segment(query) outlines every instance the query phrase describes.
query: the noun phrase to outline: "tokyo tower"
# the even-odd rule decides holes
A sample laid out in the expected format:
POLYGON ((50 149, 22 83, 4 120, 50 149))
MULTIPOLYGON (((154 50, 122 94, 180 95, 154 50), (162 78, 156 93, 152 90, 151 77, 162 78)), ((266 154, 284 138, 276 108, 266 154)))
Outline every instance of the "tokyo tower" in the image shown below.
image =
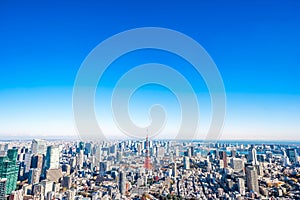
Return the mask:
POLYGON ((150 170, 151 168, 151 161, 150 156, 149 145, 148 134, 147 132, 146 141, 146 152, 144 165, 145 169, 150 170))

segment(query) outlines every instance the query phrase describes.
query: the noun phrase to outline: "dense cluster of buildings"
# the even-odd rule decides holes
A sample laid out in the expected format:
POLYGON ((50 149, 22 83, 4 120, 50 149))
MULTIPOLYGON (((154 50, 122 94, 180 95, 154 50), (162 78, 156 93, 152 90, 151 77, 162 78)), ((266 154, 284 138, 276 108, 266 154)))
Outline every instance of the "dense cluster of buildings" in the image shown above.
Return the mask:
POLYGON ((268 199, 300 199, 300 181, 299 144, 266 144, 239 142, 220 142, 215 144, 198 141, 184 141, 158 140, 152 141, 147 138, 141 141, 133 140, 98 142, 47 141, 36 139, 29 142, 0 142, 0 200, 24 200, 28 199, 39 200, 86 200, 109 199, 131 199, 135 200, 158 199, 268 199))

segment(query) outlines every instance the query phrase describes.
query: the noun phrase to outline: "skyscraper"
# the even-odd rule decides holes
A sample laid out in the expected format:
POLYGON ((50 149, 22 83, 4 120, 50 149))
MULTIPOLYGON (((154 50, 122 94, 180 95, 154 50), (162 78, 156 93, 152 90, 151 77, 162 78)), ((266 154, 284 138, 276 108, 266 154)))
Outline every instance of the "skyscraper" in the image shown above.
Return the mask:
POLYGON ((107 170, 108 172, 109 165, 108 167, 109 163, 106 161, 101 161, 99 164, 99 169, 100 167, 99 172, 100 176, 105 176, 106 172, 107 170))
POLYGON ((290 162, 294 163, 298 163, 298 156, 297 152, 295 148, 288 148, 287 150, 286 148, 286 153, 288 157, 290 162))
POLYGON ((17 156, 18 150, 16 149, 9 149, 7 152, 7 156, 1 156, 0 159, 0 178, 7 178, 6 189, 6 194, 10 194, 12 191, 16 189, 17 177, 18 179, 19 166, 17 163, 17 156))
POLYGON ((117 163, 121 161, 122 157, 122 152, 123 154, 122 149, 118 151, 117 150, 116 157, 116 161, 117 163))
POLYGON ((46 142, 45 140, 35 139, 32 140, 31 148, 32 154, 37 154, 35 153, 44 154, 45 156, 46 152, 46 146, 47 148, 46 142))
POLYGON ((234 172, 239 173, 244 173, 244 163, 242 159, 238 158, 232 158, 231 161, 231 166, 234 171, 234 172))
POLYGON ((122 195, 124 195, 126 191, 126 173, 124 171, 120 171, 119 174, 119 190, 122 195))
POLYGON ((246 169, 246 178, 248 190, 251 191, 259 193, 258 177, 257 170, 255 166, 247 166, 246 169))
POLYGON ((177 178, 177 163, 175 162, 174 161, 174 165, 172 169, 172 176, 175 178, 177 178))
POLYGON ((288 155, 287 157, 286 151, 283 151, 283 166, 285 166, 285 167, 289 165, 290 165, 290 161, 288 155))
POLYGON ((225 150, 223 151, 219 151, 220 160, 221 158, 223 160, 224 168, 227 168, 228 164, 226 151, 225 150))
POLYGON ((64 176, 61 184, 63 188, 65 188, 70 189, 72 184, 72 177, 70 176, 64 176))
POLYGON ((56 146, 51 145, 53 146, 48 146, 47 149, 47 153, 46 157, 45 168, 46 170, 51 169, 58 169, 59 167, 59 159, 60 153, 59 148, 60 147, 56 146))
POLYGON ((25 168, 24 171, 26 173, 28 173, 30 169, 31 165, 31 153, 28 152, 24 154, 24 162, 23 160, 25 168))
POLYGON ((257 158, 257 152, 254 145, 253 145, 249 148, 248 153, 248 158, 247 156, 248 160, 248 163, 251 163, 253 165, 257 165, 259 164, 257 158))
POLYGON ((79 152, 77 158, 77 165, 80 169, 81 168, 83 167, 84 159, 84 154, 83 150, 79 150, 79 152))
POLYGON ((29 176, 28 181, 29 184, 34 184, 39 183, 41 172, 41 170, 37 168, 31 168, 29 172, 29 176))
POLYGON ((85 152, 83 152, 87 155, 90 155, 92 151, 93 145, 92 143, 86 143, 85 146, 85 152))
POLYGON ((79 143, 76 151, 77 151, 78 154, 80 150, 84 150, 85 146, 85 143, 81 141, 79 143))
POLYGON ((102 146, 99 145, 95 146, 95 154, 94 155, 96 159, 96 161, 98 164, 101 160, 101 147, 102 146))
POLYGON ((190 158, 186 156, 185 156, 183 160, 183 163, 184 169, 190 169, 190 158))
POLYGON ((245 195, 245 180, 242 178, 238 178, 238 190, 241 195, 245 195))
POLYGON ((44 155, 42 154, 36 154, 32 156, 31 163, 31 168, 37 168, 41 170, 41 171, 43 170, 44 160, 44 155))
POLYGON ((235 158, 237 153, 236 150, 237 149, 232 149, 231 152, 231 157, 235 158))

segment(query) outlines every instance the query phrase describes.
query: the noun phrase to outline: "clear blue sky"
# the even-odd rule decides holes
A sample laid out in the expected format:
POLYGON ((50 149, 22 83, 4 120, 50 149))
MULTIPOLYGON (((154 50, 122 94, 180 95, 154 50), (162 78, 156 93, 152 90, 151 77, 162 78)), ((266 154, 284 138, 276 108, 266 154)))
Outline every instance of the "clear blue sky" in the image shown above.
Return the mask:
MULTIPOLYGON (((155 1, 64 1, 14 1, 2 0, 0 4, 0 100, 0 138, 11 136, 74 134, 74 128, 72 110, 72 87, 78 70, 83 60, 92 49, 103 40, 117 33, 133 28, 151 26, 170 28, 185 33, 200 43, 207 51, 216 63, 223 78, 228 98, 227 115, 223 136, 224 139, 255 139, 259 137, 263 139, 295 139, 300 140, 300 79, 300 11, 300 2, 296 0, 228 1, 155 1)), ((163 60, 164 54, 160 57, 157 52, 151 52, 147 55, 155 55, 158 60, 163 60)), ((149 60, 146 54, 141 53, 137 55, 139 59, 149 60)), ((118 68, 111 69, 111 74, 119 74, 118 68)), ((168 63, 173 63, 170 57, 168 63)), ((129 57, 126 62, 131 62, 129 57)))

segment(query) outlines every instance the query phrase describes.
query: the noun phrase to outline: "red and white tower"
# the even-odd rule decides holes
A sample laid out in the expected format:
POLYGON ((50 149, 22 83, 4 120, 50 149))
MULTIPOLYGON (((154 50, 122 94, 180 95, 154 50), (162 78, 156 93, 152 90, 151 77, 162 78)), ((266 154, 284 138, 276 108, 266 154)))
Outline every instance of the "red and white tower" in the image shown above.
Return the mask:
POLYGON ((151 161, 149 147, 148 133, 147 132, 146 141, 146 153, 144 165, 145 169, 150 170, 151 168, 151 161))

